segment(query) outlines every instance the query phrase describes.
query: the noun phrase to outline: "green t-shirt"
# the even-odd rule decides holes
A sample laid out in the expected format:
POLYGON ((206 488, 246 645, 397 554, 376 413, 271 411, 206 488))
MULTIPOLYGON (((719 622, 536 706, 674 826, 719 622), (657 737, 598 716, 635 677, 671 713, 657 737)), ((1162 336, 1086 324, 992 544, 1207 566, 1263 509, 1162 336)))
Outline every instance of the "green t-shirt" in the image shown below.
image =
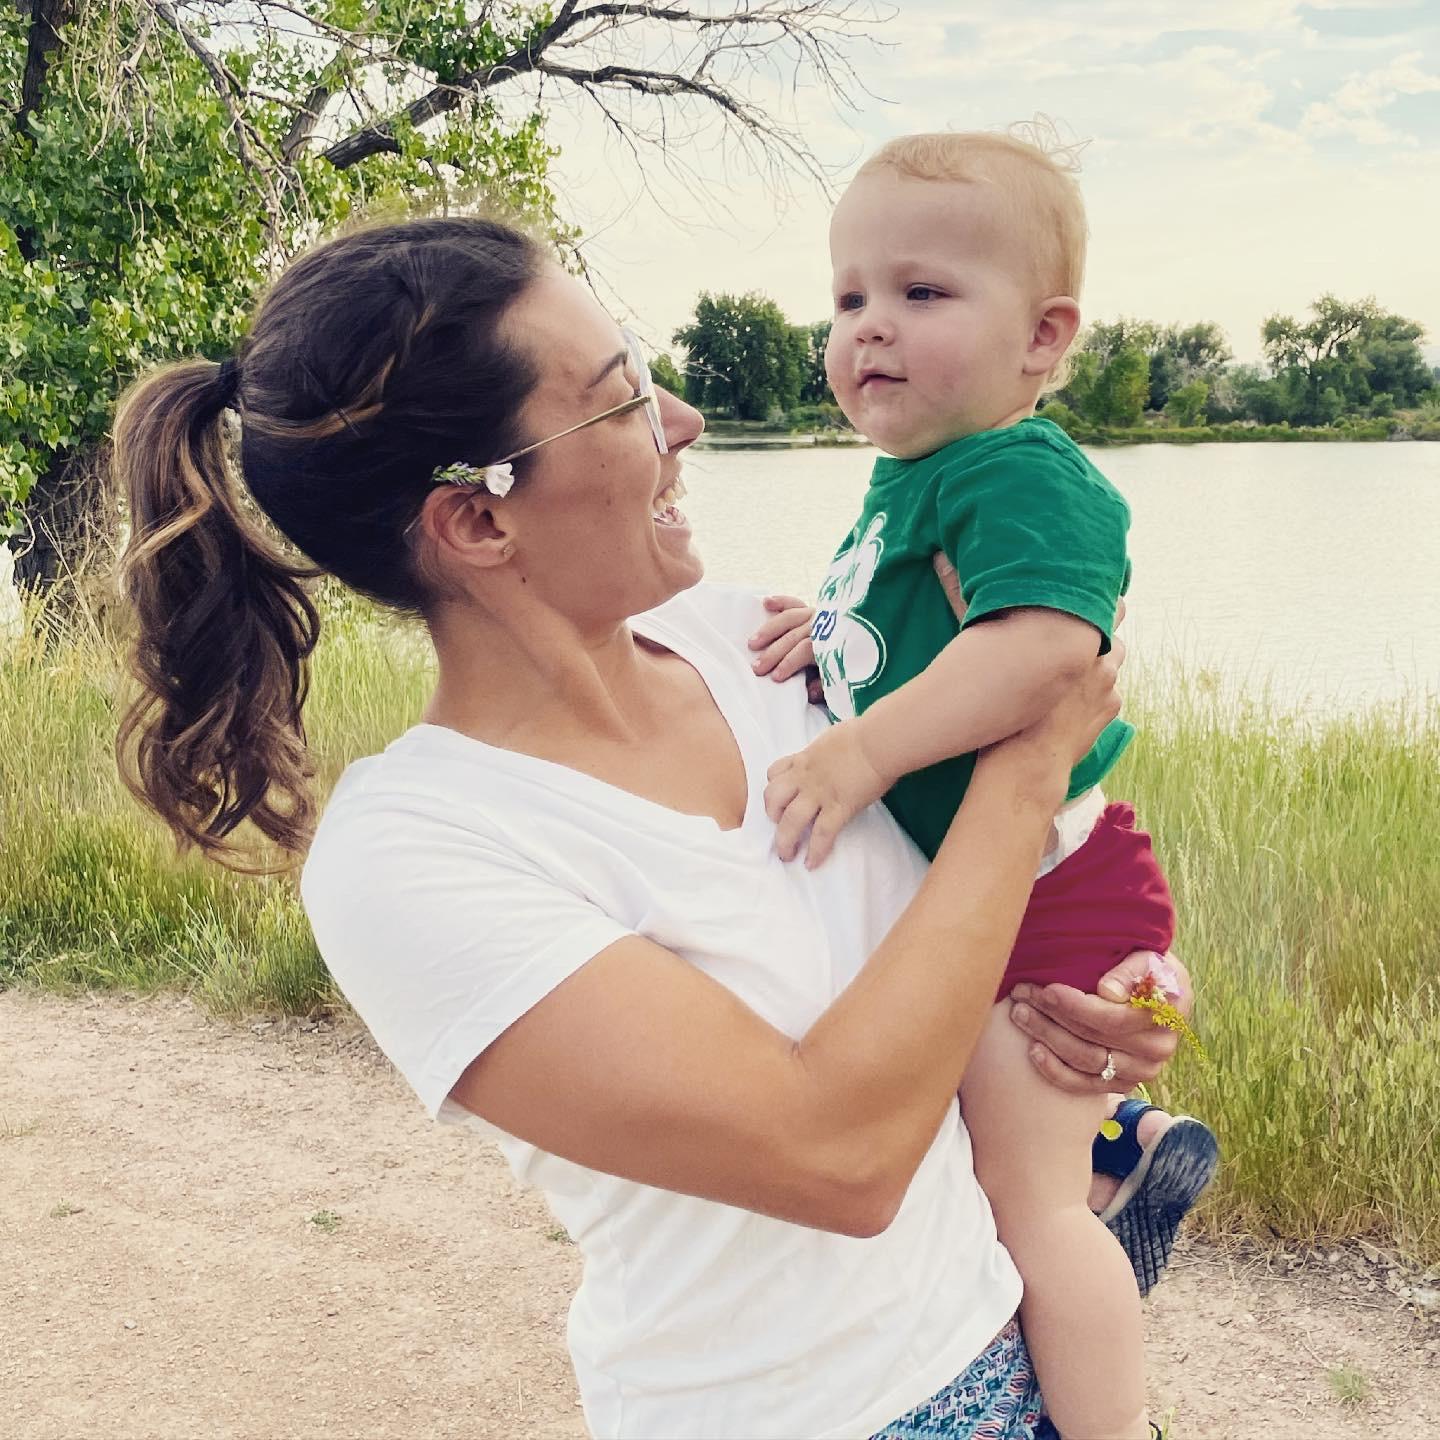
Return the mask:
MULTIPOLYGON (((1131 578, 1125 543, 1130 513, 1125 501, 1061 428, 1033 416, 1012 426, 965 437, 920 460, 877 459, 860 517, 839 551, 821 588, 814 625, 816 657, 831 713, 849 719, 922 672, 961 629, 933 571, 932 556, 942 550, 955 565, 967 604, 966 627, 1014 607, 1042 607, 1075 615, 1096 627, 1099 652, 1108 650, 1118 600, 1131 578)), ((934 857, 968 786, 976 757, 967 754, 902 777, 885 801, 921 850, 934 857)), ((1133 728, 1119 719, 1108 726, 1072 774, 1071 798, 1093 787, 1109 772, 1133 736, 1133 728)))

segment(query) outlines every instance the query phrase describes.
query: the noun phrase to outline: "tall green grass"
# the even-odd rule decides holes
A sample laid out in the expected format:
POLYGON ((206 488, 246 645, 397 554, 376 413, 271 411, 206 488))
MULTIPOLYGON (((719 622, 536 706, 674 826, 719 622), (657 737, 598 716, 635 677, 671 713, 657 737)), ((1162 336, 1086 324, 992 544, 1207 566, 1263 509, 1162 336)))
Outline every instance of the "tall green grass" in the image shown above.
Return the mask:
MULTIPOLYGON (((1440 708, 1432 701, 1353 717, 1309 722, 1268 699, 1229 692, 1199 672, 1176 667, 1130 681, 1130 712, 1143 733, 1106 788, 1135 801, 1169 870, 1182 914, 1179 947, 1198 983, 1197 1027, 1209 1059, 1181 1056, 1156 1088, 1162 1103, 1205 1116, 1220 1134, 1226 1157, 1222 1180, 1204 1214, 1211 1228, 1311 1239, 1369 1235, 1427 1261, 1440 1260, 1440 852, 1440 708)), ((118 646, 95 626, 39 627, 0 668, 0 982, 61 990, 186 988, 220 1012, 304 1011, 335 998, 288 878, 253 879, 175 855, 171 841, 118 784, 112 754, 120 664, 118 646)), ((323 788, 350 757, 375 751, 417 718, 429 683, 425 648, 408 632, 385 628, 361 609, 340 607, 328 614, 308 717, 323 788)))
MULTIPOLYGON (((27 640, 0 664, 0 746, 5 778, 0 787, 0 984, 26 982, 58 990, 109 987, 141 991, 184 986, 217 1010, 304 1012, 336 998, 298 903, 294 878, 239 876, 193 856, 181 858, 167 832, 138 806, 118 780, 112 747, 120 706, 127 691, 120 644, 91 622, 40 618, 27 640)), ((413 635, 339 603, 328 611, 306 716, 317 764, 317 786, 326 791, 348 759, 377 750, 417 719, 429 684, 425 649, 413 635)))
POLYGON ((1226 1158, 1223 1186, 1207 1214, 1211 1224, 1305 1239, 1371 1235, 1431 1261, 1440 1258, 1440 832, 1440 708, 1433 699, 1345 718, 1306 721, 1263 696, 1249 698, 1175 666, 1143 676, 1129 708, 1142 734, 1105 788, 1135 800, 1172 880, 1181 917, 1177 947, 1195 974, 1199 1001, 1196 1022, 1208 1059, 1182 1056, 1157 1086, 1159 1101, 1206 1117, 1220 1135, 1226 1158))

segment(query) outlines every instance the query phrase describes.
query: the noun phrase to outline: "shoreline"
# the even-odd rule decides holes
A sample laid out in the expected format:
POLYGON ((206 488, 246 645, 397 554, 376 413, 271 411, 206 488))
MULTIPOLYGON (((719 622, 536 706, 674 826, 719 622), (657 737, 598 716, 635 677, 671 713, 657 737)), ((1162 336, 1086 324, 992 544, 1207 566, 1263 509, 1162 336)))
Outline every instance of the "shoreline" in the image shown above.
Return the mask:
POLYGON ((872 445, 868 438, 852 432, 829 433, 819 432, 797 433, 778 431, 758 431, 752 434, 715 434, 706 430, 695 443, 696 449, 758 449, 823 448, 865 448, 872 445))
MULTIPOLYGON (((1143 445, 1252 444, 1320 443, 1325 444, 1440 443, 1440 426, 1417 436, 1407 432, 1357 433, 1323 427, 1255 427, 1204 427, 1166 429, 1145 427, 1098 431, 1081 430, 1071 435, 1078 445, 1105 448, 1143 445)), ((794 432, 758 429, 747 433, 715 433, 707 429, 695 443, 696 449, 755 450, 815 448, 867 448, 873 443, 855 432, 794 432)))

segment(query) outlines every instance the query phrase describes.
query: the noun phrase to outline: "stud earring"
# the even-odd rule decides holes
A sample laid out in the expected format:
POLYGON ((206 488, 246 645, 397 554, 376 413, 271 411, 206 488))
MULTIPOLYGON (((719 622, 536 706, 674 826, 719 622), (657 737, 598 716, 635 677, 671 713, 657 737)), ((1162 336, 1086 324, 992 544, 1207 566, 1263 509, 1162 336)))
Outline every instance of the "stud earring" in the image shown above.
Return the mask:
POLYGON ((502 557, 509 559, 514 552, 514 546, 513 542, 506 542, 502 548, 502 557))

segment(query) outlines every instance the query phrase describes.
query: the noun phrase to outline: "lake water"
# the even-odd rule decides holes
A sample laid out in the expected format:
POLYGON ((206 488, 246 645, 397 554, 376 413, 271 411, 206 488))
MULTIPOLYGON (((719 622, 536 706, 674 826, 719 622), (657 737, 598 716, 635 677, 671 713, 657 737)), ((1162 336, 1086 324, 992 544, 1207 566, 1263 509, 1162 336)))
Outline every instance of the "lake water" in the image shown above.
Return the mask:
MULTIPOLYGON (((1249 691, 1268 684, 1277 698, 1315 713, 1440 692, 1440 443, 1342 444, 1255 444, 1106 448, 1093 456, 1132 506, 1131 552, 1135 568, 1125 638, 1141 664, 1177 657, 1249 691)), ((812 597, 832 554, 857 513, 875 451, 857 449, 691 450, 686 462, 687 510, 710 577, 812 597)))

